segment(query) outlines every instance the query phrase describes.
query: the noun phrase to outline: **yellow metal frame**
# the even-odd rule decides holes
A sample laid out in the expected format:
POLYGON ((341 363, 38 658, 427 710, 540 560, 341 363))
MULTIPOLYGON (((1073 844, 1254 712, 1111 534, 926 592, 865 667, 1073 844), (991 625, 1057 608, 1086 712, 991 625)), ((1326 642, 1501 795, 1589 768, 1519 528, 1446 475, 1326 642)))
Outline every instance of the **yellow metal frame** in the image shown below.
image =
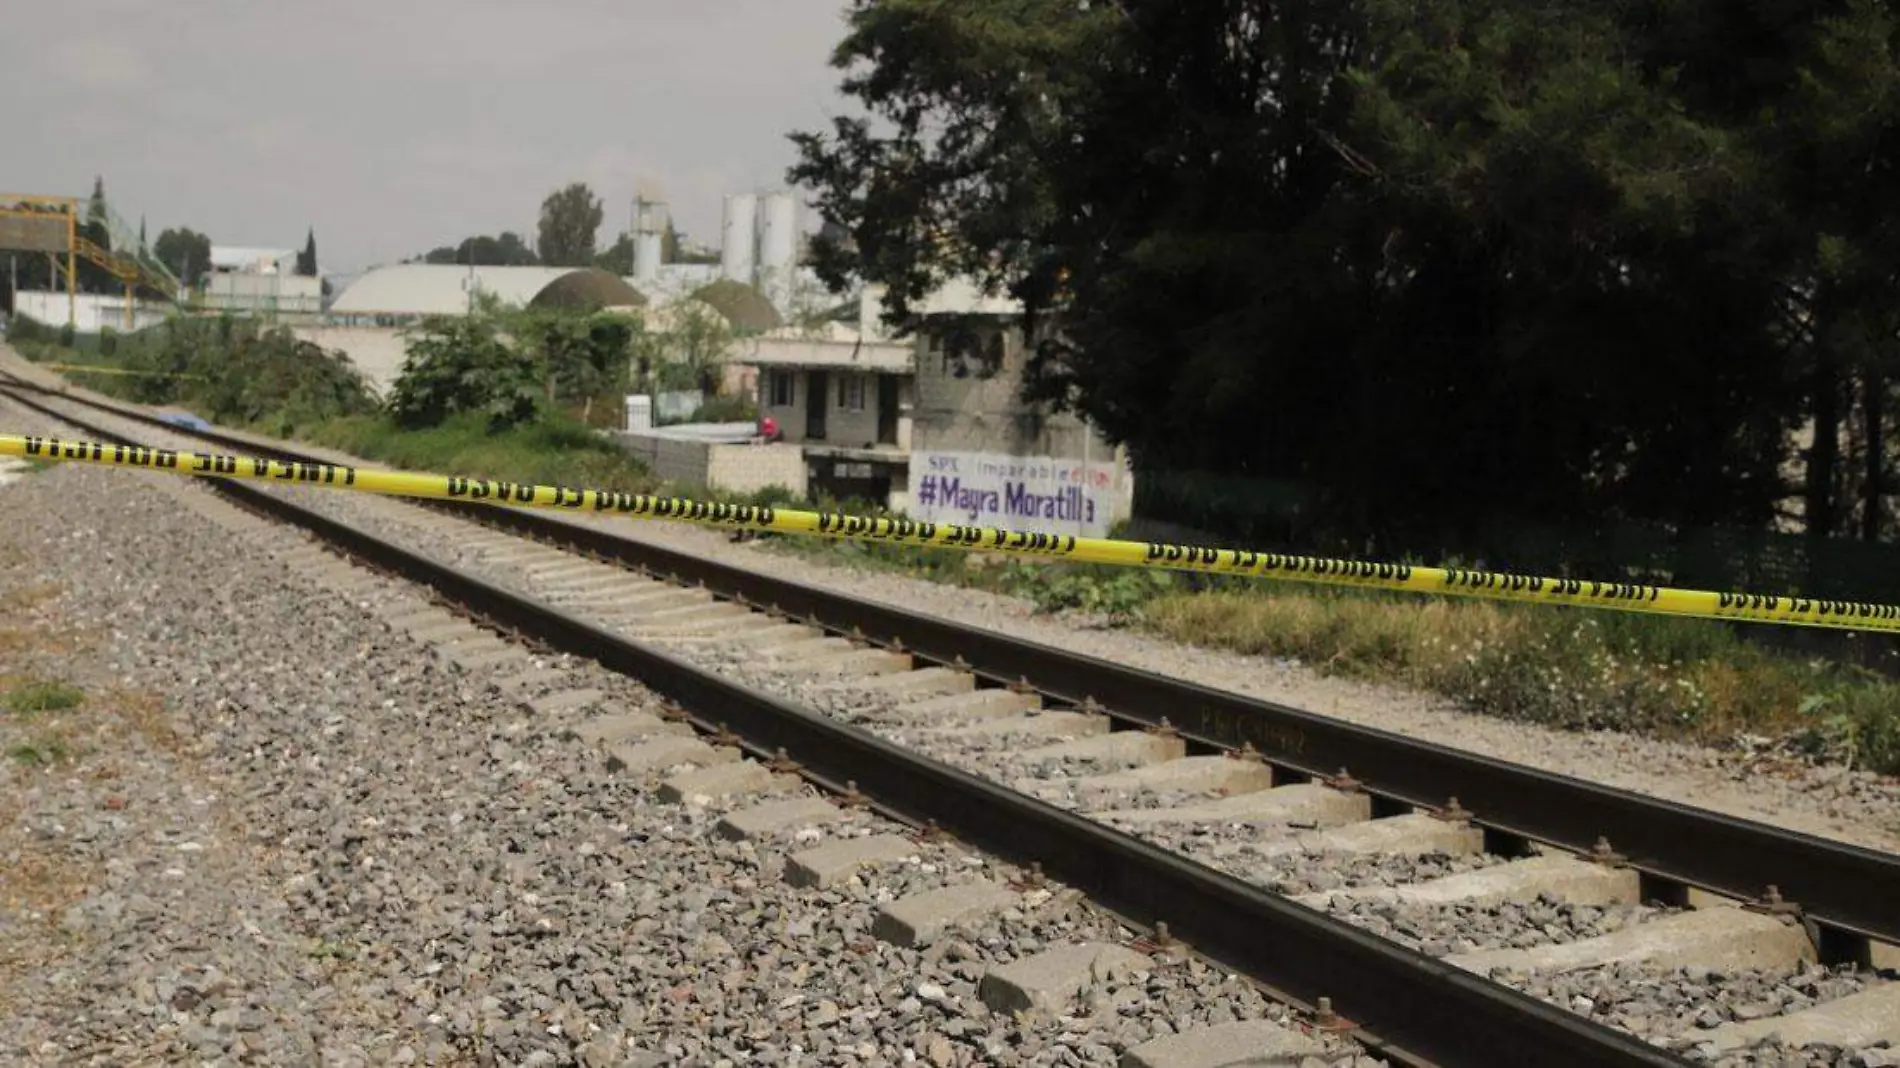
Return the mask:
MULTIPOLYGON (((82 236, 79 231, 80 197, 0 193, 0 217, 43 218, 50 214, 62 215, 66 221, 67 241, 65 269, 69 302, 69 325, 76 326, 77 262, 81 258, 100 266, 125 287, 124 328, 129 332, 134 326, 134 296, 140 285, 176 302, 177 297, 166 279, 135 258, 119 254, 82 236)), ((56 279, 59 271, 56 253, 47 252, 56 279)))

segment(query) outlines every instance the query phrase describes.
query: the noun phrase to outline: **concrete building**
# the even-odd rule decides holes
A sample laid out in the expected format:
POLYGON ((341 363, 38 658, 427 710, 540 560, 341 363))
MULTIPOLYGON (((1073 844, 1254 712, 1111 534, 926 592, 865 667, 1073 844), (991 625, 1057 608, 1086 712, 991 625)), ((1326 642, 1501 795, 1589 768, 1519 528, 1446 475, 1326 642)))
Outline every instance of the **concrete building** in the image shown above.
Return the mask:
POLYGON ((743 359, 759 370, 759 412, 775 418, 786 444, 804 452, 807 489, 816 494, 880 501, 917 518, 1099 536, 1132 511, 1133 478, 1126 456, 1073 414, 1053 414, 1022 403, 1019 394, 1027 357, 1018 302, 985 294, 973 283, 958 280, 919 303, 909 338, 892 338, 881 325, 882 292, 870 288, 823 331, 777 331, 757 339, 743 359))
POLYGON ((214 245, 199 301, 202 308, 216 312, 270 319, 312 320, 322 312, 322 283, 319 277, 296 275, 297 250, 214 245))

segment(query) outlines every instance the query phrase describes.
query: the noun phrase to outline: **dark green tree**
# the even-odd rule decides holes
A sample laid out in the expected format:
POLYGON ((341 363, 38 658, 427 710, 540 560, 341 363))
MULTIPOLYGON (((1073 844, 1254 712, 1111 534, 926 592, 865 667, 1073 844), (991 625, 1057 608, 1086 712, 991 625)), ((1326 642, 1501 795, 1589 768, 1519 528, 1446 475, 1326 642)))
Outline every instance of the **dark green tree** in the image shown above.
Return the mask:
POLYGON ((1878 513, 1894 327, 1892 235, 1893 17, 1875 0, 1759 5, 1690 1, 1414 4, 1400 0, 1076 4, 1059 0, 855 0, 835 62, 865 113, 795 137, 793 182, 812 188, 829 227, 814 244, 814 265, 835 288, 859 277, 890 285, 897 322, 912 326, 906 306, 952 275, 973 276, 1023 300, 1031 399, 1084 412, 1151 472, 1192 468, 1305 487, 1302 521, 1338 532, 1355 551, 1489 551, 1490 534, 1520 520, 1582 524, 1633 517, 1682 523, 1767 522, 1782 498, 1793 427, 1813 421, 1806 509, 1818 533, 1839 527, 1846 409, 1859 396, 1865 514, 1878 513))
POLYGON ((307 233, 306 247, 298 254, 295 270, 298 275, 308 277, 316 277, 318 273, 318 261, 313 227, 307 233))
MULTIPOLYGON (((84 218, 78 235, 99 249, 109 252, 113 249, 109 220, 110 216, 102 176, 96 176, 94 187, 88 201, 84 218)), ((117 291, 121 286, 108 270, 96 263, 82 259, 79 265, 80 288, 90 292, 108 293, 117 291)))
POLYGON ((495 317, 485 313, 474 316, 429 317, 409 336, 405 366, 390 392, 389 410, 401 425, 414 429, 433 427, 458 414, 480 415, 490 430, 506 429, 534 418, 540 408, 536 361, 530 356, 516 353, 499 335, 495 317))
POLYGON ((542 204, 536 250, 541 261, 550 266, 587 266, 594 260, 596 235, 604 217, 603 205, 586 184, 576 182, 550 194, 542 204))
POLYGON ((432 250, 422 257, 423 262, 435 264, 456 264, 482 266, 535 266, 540 262, 533 249, 529 248, 519 234, 509 231, 494 236, 483 235, 466 238, 455 247, 443 246, 432 250))
POLYGON ((614 244, 595 255, 593 263, 602 269, 621 276, 631 275, 633 268, 633 240, 631 234, 623 231, 618 235, 614 244))
POLYGON ((185 227, 163 229, 152 246, 152 255, 189 287, 197 287, 210 267, 211 242, 208 236, 185 227))

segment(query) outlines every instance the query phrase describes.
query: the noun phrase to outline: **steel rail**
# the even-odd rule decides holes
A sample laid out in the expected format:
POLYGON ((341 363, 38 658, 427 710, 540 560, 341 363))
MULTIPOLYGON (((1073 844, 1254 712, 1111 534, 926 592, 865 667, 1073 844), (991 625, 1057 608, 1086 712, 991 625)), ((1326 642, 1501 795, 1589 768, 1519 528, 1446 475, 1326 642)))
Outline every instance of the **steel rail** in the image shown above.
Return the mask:
MULTIPOLYGON (((1688 886, 1744 901, 1761 900, 1773 884, 1784 908, 1797 905, 1826 960, 1865 959, 1868 939, 1900 945, 1900 857, 1540 770, 1226 691, 697 557, 554 516, 484 504, 426 501, 425 506, 558 543, 642 570, 705 586, 714 594, 902 647, 919 659, 964 667, 993 682, 1021 682, 1061 700, 1077 703, 1095 699, 1109 715, 1143 726, 1168 725, 1196 745, 1222 749, 1250 746, 1271 764, 1310 777, 1325 777, 1344 769, 1370 794, 1408 807, 1438 808, 1454 797, 1475 823, 1491 832, 1589 854, 1604 840, 1628 864, 1645 875, 1651 891, 1677 899, 1688 886)), ((180 427, 142 410, 30 386, 103 411, 241 451, 299 460, 319 459, 274 442, 268 445, 248 436, 180 427)))
MULTIPOLYGON (((226 479, 207 479, 240 504, 311 532, 352 555, 431 589, 462 609, 557 649, 635 678, 683 707, 699 730, 733 731, 755 752, 782 753, 820 784, 851 782, 885 809, 920 827, 932 824, 977 848, 1023 864, 1031 861, 1114 912, 1144 924, 1167 923, 1171 937, 1308 1007, 1327 997, 1344 1012, 1338 1030, 1409 1063, 1425 1065, 1540 1064, 1556 1068, 1688 1064, 1663 1049, 1386 940, 1170 852, 737 682, 493 584, 263 490, 226 479)), ((132 444, 124 436, 15 395, 14 400, 113 442, 132 444)))

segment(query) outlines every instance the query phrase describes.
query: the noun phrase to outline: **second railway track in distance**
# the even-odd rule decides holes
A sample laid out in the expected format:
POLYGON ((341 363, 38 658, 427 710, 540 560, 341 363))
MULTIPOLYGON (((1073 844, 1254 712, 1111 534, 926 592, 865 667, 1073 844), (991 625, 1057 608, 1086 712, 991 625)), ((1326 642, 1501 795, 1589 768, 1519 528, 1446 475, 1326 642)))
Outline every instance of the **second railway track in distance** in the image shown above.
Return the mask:
MULTIPOLYGON (((270 494, 364 526, 516 594, 541 597, 580 619, 824 712, 828 717, 962 769, 1010 798, 1031 794, 1051 805, 1277 889, 1313 908, 1424 949, 1408 965, 1488 1005, 1484 973, 1592 1016, 1607 992, 1567 994, 1563 975, 1592 974, 1639 991, 1681 974, 1698 976, 1711 1003, 1750 997, 1745 1020, 1710 1021, 1683 987, 1613 1021, 1690 1059, 1781 1064, 1760 1041, 1775 1030, 1811 1051, 1787 1063, 1857 1063, 1814 1043, 1849 1035, 1806 1009, 1818 1003, 1863 1022, 1864 1036, 1890 1033, 1900 1000, 1876 968, 1900 923, 1895 858, 1446 750, 726 567, 617 537, 596 525, 492 508, 425 507, 314 490, 272 488, 270 494), (496 533, 471 535, 471 519, 496 533)), ((1057 848, 1050 866, 1143 921, 1161 921, 1212 957, 1229 960, 1310 1006, 1327 995, 1342 1016, 1403 1047, 1428 1020, 1408 1019, 1352 980, 1352 961, 1252 966, 1273 953, 1200 915, 1184 898, 1160 898, 1057 848)), ((333 461, 245 435, 196 436, 200 448, 333 461)), ((145 413, 112 404, 122 434, 145 442, 174 431, 145 413)), ((1572 1048, 1631 1057, 1579 1018, 1572 1048)), ((24 395, 56 411, 82 399, 24 395)), ((1298 944, 1307 954, 1329 952, 1320 941, 1298 944)))

